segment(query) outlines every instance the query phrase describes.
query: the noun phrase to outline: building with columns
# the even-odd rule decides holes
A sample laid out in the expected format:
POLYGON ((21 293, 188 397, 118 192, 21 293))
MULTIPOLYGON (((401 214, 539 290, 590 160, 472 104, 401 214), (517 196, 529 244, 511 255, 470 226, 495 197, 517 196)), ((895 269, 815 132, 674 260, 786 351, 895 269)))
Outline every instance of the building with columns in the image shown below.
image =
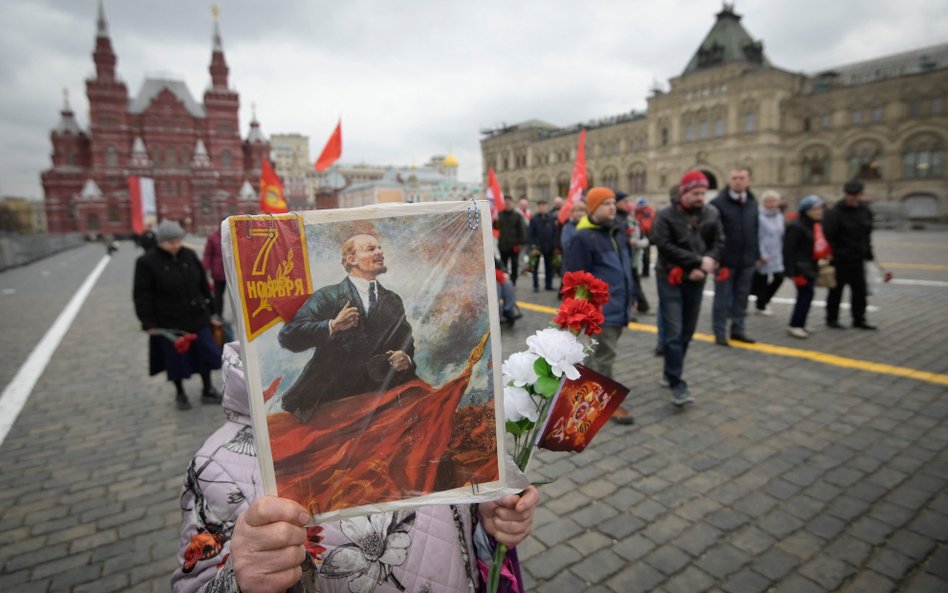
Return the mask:
POLYGON ((751 37, 732 5, 725 4, 711 29, 679 76, 671 79, 668 91, 654 90, 643 113, 634 111, 564 128, 537 119, 485 131, 481 142, 485 185, 488 167, 493 167, 505 194, 532 201, 567 195, 580 130, 586 128, 587 169, 590 183, 652 198, 655 203, 668 202, 668 190, 687 169, 704 170, 715 189, 725 185, 731 167, 748 167, 756 190, 777 189, 792 204, 811 192, 835 200, 847 179, 858 178, 865 182, 867 198, 912 219, 927 219, 948 217, 948 184, 944 155, 948 140, 948 43, 808 74, 783 69, 767 60, 762 42, 751 37))
POLYGON ((137 95, 131 96, 117 71, 117 55, 113 49, 103 8, 100 1, 93 59, 96 75, 86 81, 90 120, 86 130, 81 127, 66 98, 58 125, 51 131, 52 167, 41 174, 49 232, 54 233, 73 232, 123 234, 131 233, 128 178, 134 176, 154 178, 158 218, 178 220, 189 231, 205 232, 218 226, 221 219, 232 214, 257 212, 260 204, 257 195, 262 159, 269 156, 270 146, 254 116, 245 139, 241 137, 238 117, 239 95, 231 86, 216 14, 214 23, 209 71, 210 83, 199 103, 182 81, 162 78, 146 78, 137 95))

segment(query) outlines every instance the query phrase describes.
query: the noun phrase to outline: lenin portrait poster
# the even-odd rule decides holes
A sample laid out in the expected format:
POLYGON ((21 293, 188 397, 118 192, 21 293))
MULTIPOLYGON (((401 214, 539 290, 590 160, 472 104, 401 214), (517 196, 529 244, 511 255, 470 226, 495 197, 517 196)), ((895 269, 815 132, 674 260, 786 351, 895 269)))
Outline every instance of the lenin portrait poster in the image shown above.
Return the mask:
POLYGON ((266 493, 294 499, 308 508, 317 522, 410 505, 465 502, 496 497, 508 491, 504 467, 499 318, 487 203, 454 202, 386 205, 274 215, 229 217, 224 223, 229 292, 235 301, 257 447, 266 493))

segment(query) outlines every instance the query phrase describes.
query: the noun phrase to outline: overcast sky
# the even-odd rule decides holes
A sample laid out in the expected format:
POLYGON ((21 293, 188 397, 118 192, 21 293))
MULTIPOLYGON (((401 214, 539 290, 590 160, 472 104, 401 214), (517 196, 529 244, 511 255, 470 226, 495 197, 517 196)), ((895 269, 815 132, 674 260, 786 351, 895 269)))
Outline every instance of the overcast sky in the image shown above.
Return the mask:
MULTIPOLYGON (((537 118, 562 126, 643 108, 650 86, 679 75, 712 24, 722 4, 714 0, 547 0, 462 2, 418 0, 401 1, 220 0, 222 36, 232 87, 240 93, 241 135, 246 136, 253 102, 264 134, 295 132, 310 136, 311 157, 315 159, 340 115, 343 122, 343 162, 403 165, 422 164, 432 155, 454 151, 460 162, 460 179, 476 182, 480 177, 480 129, 537 118)), ((4 33, 0 38, 0 194, 42 198, 39 173, 50 166, 49 130, 58 122, 64 87, 82 127, 89 126, 84 80, 94 73, 95 0, 2 0, 0 12, 4 33)), ((948 8, 944 0, 742 0, 735 6, 751 36, 764 42, 765 53, 772 63, 787 70, 808 72, 948 41, 948 8)), ((139 1, 106 0, 105 7, 119 74, 135 97, 146 76, 160 74, 183 79, 199 102, 209 82, 213 3, 190 0, 139 1)))

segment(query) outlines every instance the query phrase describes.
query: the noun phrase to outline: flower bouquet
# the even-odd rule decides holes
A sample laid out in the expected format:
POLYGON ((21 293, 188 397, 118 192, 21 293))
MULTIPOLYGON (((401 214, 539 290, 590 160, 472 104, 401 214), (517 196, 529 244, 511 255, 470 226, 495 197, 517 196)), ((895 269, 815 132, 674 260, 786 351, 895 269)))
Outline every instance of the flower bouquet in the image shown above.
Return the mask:
POLYGON ((178 330, 161 328, 155 328, 153 333, 167 339, 173 343, 176 352, 180 354, 188 352, 191 346, 191 342, 197 339, 197 334, 186 332, 182 330, 178 330))
MULTIPOLYGON (((506 431, 514 437, 513 459, 519 469, 525 472, 536 446, 557 450, 582 450, 622 401, 628 389, 580 365, 596 343, 588 338, 599 333, 604 319, 602 308, 609 298, 608 285, 586 272, 579 271, 564 274, 562 287, 563 301, 551 327, 540 330, 526 340, 527 350, 511 354, 503 364, 506 431)), ((509 576, 512 572, 506 566, 507 546, 498 543, 487 579, 487 592, 497 593, 502 573, 509 576)))

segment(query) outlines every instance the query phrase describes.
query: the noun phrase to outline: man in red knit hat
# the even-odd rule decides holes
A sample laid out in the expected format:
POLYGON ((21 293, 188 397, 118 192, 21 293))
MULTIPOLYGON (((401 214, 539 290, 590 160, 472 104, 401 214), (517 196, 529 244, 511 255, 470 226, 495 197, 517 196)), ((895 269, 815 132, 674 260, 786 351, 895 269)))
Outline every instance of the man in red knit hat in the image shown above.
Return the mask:
POLYGON ((707 179, 701 171, 689 171, 680 179, 678 200, 660 211, 654 221, 652 239, 658 250, 656 273, 663 336, 664 382, 672 389, 672 401, 677 407, 692 403, 694 399, 682 377, 686 353, 697 324, 706 278, 715 274, 724 242, 724 235, 718 212, 713 206, 704 206, 705 194, 709 186, 707 179))

